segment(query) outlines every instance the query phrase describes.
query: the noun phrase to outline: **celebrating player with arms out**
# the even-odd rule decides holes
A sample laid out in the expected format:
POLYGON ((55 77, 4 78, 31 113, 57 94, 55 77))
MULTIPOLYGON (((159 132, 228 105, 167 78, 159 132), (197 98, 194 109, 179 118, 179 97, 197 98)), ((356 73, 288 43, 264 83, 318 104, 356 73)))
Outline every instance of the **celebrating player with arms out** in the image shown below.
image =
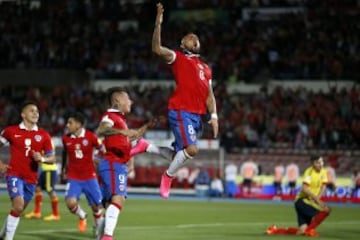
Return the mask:
POLYGON ((131 141, 139 138, 144 134, 148 127, 152 127, 154 123, 150 122, 137 130, 132 129, 128 129, 125 119, 125 115, 131 111, 132 102, 127 92, 123 89, 118 87, 108 89, 107 95, 111 107, 103 115, 99 126, 97 132, 99 136, 104 136, 104 143, 106 151, 98 168, 99 173, 103 186, 103 198, 108 204, 105 215, 105 219, 104 234, 101 239, 104 240, 112 240, 115 228, 116 227, 119 215, 125 203, 125 199, 127 195, 127 176, 128 172, 127 165, 131 158, 131 141))
POLYGON ((50 136, 45 130, 38 127, 37 123, 39 119, 39 112, 35 103, 27 102, 22 106, 21 111, 22 122, 18 125, 6 127, 1 133, 0 138, 0 147, 9 142, 10 146, 10 153, 11 157, 9 163, 9 167, 6 174, 7 186, 8 192, 11 199, 12 205, 10 212, 6 219, 3 227, 0 233, 0 239, 12 240, 20 220, 20 216, 32 198, 36 187, 38 176, 38 167, 39 163, 51 163, 55 162, 55 152, 50 136))
POLYGON ((98 137, 92 132, 84 128, 85 120, 84 115, 78 112, 76 112, 69 115, 67 123, 68 134, 63 135, 62 140, 67 157, 64 158, 63 164, 65 167, 63 175, 66 175, 67 181, 66 194, 65 192, 66 205, 71 212, 79 217, 78 230, 85 233, 87 224, 86 219, 86 214, 79 204, 79 198, 82 192, 84 193, 87 199, 88 203, 92 210, 95 221, 96 232, 98 232, 102 226, 103 219, 102 208, 102 195, 97 178, 93 157, 94 153, 94 148, 104 153, 105 149, 98 137))
POLYGON ((278 228, 273 225, 266 230, 266 234, 272 235, 275 234, 301 234, 313 237, 318 236, 318 234, 315 230, 317 226, 321 224, 330 214, 331 210, 321 199, 326 187, 327 179, 327 175, 326 171, 323 167, 324 163, 322 157, 318 156, 314 156, 310 158, 311 162, 311 166, 305 170, 303 178, 303 183, 301 191, 297 195, 295 199, 295 208, 297 215, 298 222, 299 228, 288 227, 290 228, 278 228))
POLYGON ((207 109, 211 115, 211 119, 207 122, 212 125, 214 137, 217 137, 218 131, 218 119, 215 99, 212 88, 212 72, 208 65, 201 61, 199 57, 200 45, 199 39, 197 35, 193 33, 189 33, 182 38, 180 47, 182 51, 175 51, 167 48, 161 45, 161 26, 163 19, 163 14, 164 10, 162 4, 158 2, 157 7, 157 13, 152 41, 152 51, 170 65, 176 82, 176 88, 169 101, 168 106, 168 117, 170 125, 175 137, 175 154, 169 167, 162 177, 160 188, 160 194, 164 199, 169 198, 171 183, 178 170, 185 164, 188 159, 192 159, 198 152, 197 143, 197 135, 201 125, 201 115, 206 113, 207 109))

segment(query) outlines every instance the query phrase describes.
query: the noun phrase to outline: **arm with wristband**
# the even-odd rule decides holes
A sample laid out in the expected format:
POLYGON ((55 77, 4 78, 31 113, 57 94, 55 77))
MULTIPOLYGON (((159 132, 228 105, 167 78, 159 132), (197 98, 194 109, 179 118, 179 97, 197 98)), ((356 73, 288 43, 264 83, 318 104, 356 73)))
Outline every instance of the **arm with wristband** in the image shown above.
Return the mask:
POLYGON ((218 123, 218 117, 217 113, 216 102, 214 94, 212 88, 212 84, 209 84, 209 91, 206 103, 207 107, 208 110, 211 115, 210 120, 207 122, 212 126, 214 137, 215 138, 217 137, 219 128, 218 123))

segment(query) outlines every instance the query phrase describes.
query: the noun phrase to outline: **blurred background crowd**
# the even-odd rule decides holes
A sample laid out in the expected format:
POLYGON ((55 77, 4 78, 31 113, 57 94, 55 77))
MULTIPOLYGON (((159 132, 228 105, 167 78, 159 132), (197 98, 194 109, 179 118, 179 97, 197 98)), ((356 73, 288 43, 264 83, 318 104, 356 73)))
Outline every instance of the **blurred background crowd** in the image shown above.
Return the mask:
MULTIPOLYGON (((304 88, 290 89, 279 87, 270 93, 265 86, 260 92, 252 94, 229 93, 225 84, 218 84, 213 91, 217 97, 219 117, 221 125, 220 132, 221 143, 229 153, 245 147, 269 148, 274 147, 305 149, 309 148, 328 149, 355 149, 359 147, 360 141, 360 91, 359 86, 354 86, 351 90, 334 88, 328 93, 319 92, 315 93, 304 88)), ((104 91, 83 87, 71 87, 64 85, 44 91, 34 87, 26 88, 0 88, 0 128, 18 122, 18 105, 25 99, 38 101, 41 114, 40 125, 49 130, 52 135, 59 136, 64 133, 66 121, 66 114, 75 110, 84 112, 88 118, 87 128, 95 129, 102 113, 106 108, 104 91)), ((128 117, 129 126, 135 128, 139 127, 152 117, 167 116, 167 100, 173 87, 150 86, 142 87, 135 85, 128 89, 134 102, 132 113, 128 117)), ((203 138, 212 139, 212 133, 210 127, 204 124, 203 138)), ((166 121, 162 121, 154 128, 158 130, 168 130, 168 125, 166 121)))
MULTIPOLYGON (((301 149, 308 148, 335 149, 339 148, 352 149, 359 146, 360 136, 360 121, 359 86, 355 85, 352 89, 333 88, 328 92, 314 92, 306 88, 290 89, 280 87, 270 92, 266 86, 267 79, 295 79, 358 80, 360 76, 359 34, 360 30, 359 16, 360 2, 355 0, 304 1, 292 0, 273 1, 269 0, 250 0, 246 1, 224 0, 201 1, 178 0, 164 2, 166 11, 163 33, 163 44, 177 49, 181 36, 188 31, 195 31, 201 38, 203 56, 213 69, 216 95, 221 123, 221 143, 229 153, 243 147, 268 147, 281 146, 301 149), (251 94, 227 91, 229 84, 240 82, 265 84, 259 92, 251 94)), ((149 80, 171 80, 169 68, 152 56, 150 43, 155 15, 155 2, 146 0, 129 1, 123 0, 54 0, 50 1, 31 0, 27 1, 0 1, 0 69, 71 69, 88 72, 90 81, 97 79, 109 79, 142 81, 149 80)), ((68 84, 64 78, 64 84, 46 89, 39 87, 0 86, 0 127, 17 122, 17 107, 25 98, 40 101, 41 124, 55 136, 61 135, 64 130, 66 113, 73 110, 84 111, 88 118, 88 128, 94 129, 101 113, 104 109, 104 91, 81 85, 68 84)), ((166 114, 166 103, 173 87, 151 86, 145 87, 133 86, 129 90, 135 103, 133 112, 129 118, 129 126, 138 127, 152 117, 166 114)), ((211 131, 204 125, 204 138, 211 138, 211 131)), ((167 122, 161 122, 156 129, 167 129, 167 122)))
MULTIPOLYGON (((194 31, 199 34, 204 57, 214 70, 214 78, 223 81, 235 82, 240 81, 253 82, 269 78, 282 79, 359 79, 360 56, 359 51, 359 0, 331 0, 327 1, 315 0, 246 0, 242 1, 230 0, 175 0, 165 2, 165 22, 163 30, 163 43, 170 47, 178 47, 181 38, 185 32, 194 31), (257 7, 272 9, 270 12, 256 10, 257 7)), ((37 0, 15 1, 1 1, 0 10, 0 68, 67 68, 90 71, 95 77, 104 78, 129 79, 168 79, 172 77, 166 67, 158 61, 154 61, 150 48, 151 38, 155 16, 155 1, 143 0, 130 1, 124 0, 59 0, 45 1, 37 0)))

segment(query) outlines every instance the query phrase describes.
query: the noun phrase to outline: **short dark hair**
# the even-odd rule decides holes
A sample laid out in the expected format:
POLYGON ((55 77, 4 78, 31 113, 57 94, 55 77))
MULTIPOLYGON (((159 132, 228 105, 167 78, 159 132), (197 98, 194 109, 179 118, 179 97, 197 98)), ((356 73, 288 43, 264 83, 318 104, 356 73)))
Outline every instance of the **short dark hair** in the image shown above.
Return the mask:
POLYGON ((113 104, 112 103, 112 100, 114 93, 119 93, 126 92, 126 90, 124 88, 120 87, 112 87, 108 89, 107 92, 106 97, 109 105, 113 104))
POLYGON ((316 155, 312 155, 310 158, 311 163, 312 163, 320 158, 322 156, 316 155))
POLYGON ((23 111, 27 106, 32 105, 37 106, 37 103, 34 101, 26 100, 28 101, 23 102, 20 107, 20 112, 24 112, 23 111))
POLYGON ((83 114, 80 112, 71 112, 70 114, 69 112, 68 118, 72 118, 76 121, 80 123, 81 125, 85 125, 86 119, 84 115, 85 114, 83 114))

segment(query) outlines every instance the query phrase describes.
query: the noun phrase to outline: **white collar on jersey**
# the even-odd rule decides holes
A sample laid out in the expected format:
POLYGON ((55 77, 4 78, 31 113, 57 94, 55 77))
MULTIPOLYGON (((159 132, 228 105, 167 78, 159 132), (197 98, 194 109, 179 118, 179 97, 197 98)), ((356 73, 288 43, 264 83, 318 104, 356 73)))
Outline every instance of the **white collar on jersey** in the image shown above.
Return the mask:
POLYGON ((108 112, 120 112, 120 110, 112 108, 107 109, 108 112))
POLYGON ((117 109, 111 108, 107 109, 107 112, 111 112, 122 113, 120 114, 124 115, 124 113, 117 109))
POLYGON ((22 122, 19 124, 19 128, 24 130, 31 131, 38 131, 38 126, 35 124, 32 129, 28 130, 25 125, 24 122, 22 122))
POLYGON ((81 138, 85 137, 85 130, 86 129, 82 128, 80 133, 79 136, 74 135, 76 134, 71 134, 70 137, 73 138, 81 138))
POLYGON ((183 48, 183 53, 188 57, 200 57, 200 54, 196 54, 188 50, 184 49, 183 48))

